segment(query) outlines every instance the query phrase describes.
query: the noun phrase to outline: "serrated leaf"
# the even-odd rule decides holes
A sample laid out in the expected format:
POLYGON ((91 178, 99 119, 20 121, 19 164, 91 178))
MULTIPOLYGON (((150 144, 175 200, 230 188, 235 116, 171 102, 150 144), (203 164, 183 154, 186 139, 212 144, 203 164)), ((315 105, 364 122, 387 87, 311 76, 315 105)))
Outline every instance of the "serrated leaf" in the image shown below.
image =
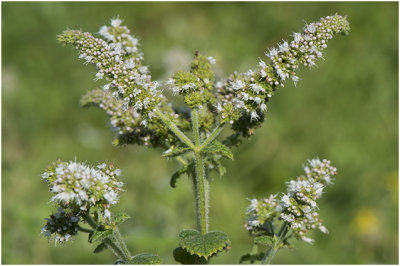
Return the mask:
POLYGON ((144 254, 140 254, 133 256, 132 257, 131 264, 148 265, 150 265, 161 264, 162 262, 161 258, 157 255, 156 254, 142 253, 144 254))
POLYGON ((174 188, 176 187, 176 183, 179 178, 184 174, 187 173, 187 172, 192 164, 189 164, 185 165, 180 169, 173 174, 170 180, 170 186, 174 188))
POLYGON ((94 231, 92 236, 89 242, 93 242, 102 241, 107 238, 111 236, 113 232, 112 230, 107 230, 103 231, 94 231))
POLYGON ((207 260, 205 258, 190 254, 189 252, 181 247, 177 247, 179 248, 174 249, 173 254, 174 259, 178 262, 182 264, 207 264, 207 260))
POLYGON ((130 218, 130 216, 125 213, 120 213, 118 214, 113 217, 114 221, 114 224, 117 225, 118 225, 124 222, 130 218))
POLYGON ((233 154, 231 150, 226 146, 220 142, 216 140, 215 140, 212 142, 202 150, 205 152, 212 153, 221 155, 229 159, 233 160, 233 154))
POLYGON ((88 242, 91 243, 92 243, 93 232, 90 232, 88 236, 88 242))
POLYGON ((131 261, 129 262, 125 260, 121 259, 116 260, 114 263, 114 265, 130 264, 139 265, 150 265, 161 264, 162 262, 161 258, 158 255, 146 253, 142 253, 144 254, 139 254, 131 257, 131 261))
POLYGON ((184 174, 188 174, 186 175, 190 176, 190 173, 193 172, 193 163, 188 163, 190 164, 185 165, 180 169, 174 173, 171 177, 170 182, 170 186, 174 188, 176 187, 176 183, 179 178, 184 174))
POLYGON ((180 242, 180 246, 186 250, 191 254, 195 254, 206 259, 212 255, 221 251, 229 246, 230 242, 228 237, 225 233, 218 231, 213 231, 203 235, 197 230, 190 229, 188 230, 184 230, 179 234, 180 242))
POLYGON ((216 171, 219 175, 221 178, 226 172, 226 168, 220 163, 218 159, 214 158, 211 158, 209 162, 212 166, 212 170, 216 171))
MULTIPOLYGON (((260 261, 264 258, 266 254, 264 253, 260 253, 256 254, 246 254, 241 257, 239 261, 239 264, 243 264, 244 262, 249 261, 251 265, 252 263, 253 265, 256 261, 260 261)), ((246 264, 248 264, 247 262, 246 264)))
POLYGON ((106 248, 107 250, 107 245, 103 242, 97 246, 94 251, 94 253, 99 253, 105 250, 106 248))
POLYGON ((265 245, 270 246, 274 245, 275 241, 274 237, 268 236, 267 236, 263 235, 265 236, 258 236, 254 238, 254 244, 261 245, 265 245))
POLYGON ((170 147, 169 149, 163 152, 162 156, 165 157, 173 157, 178 156, 190 151, 191 149, 188 147, 170 147))

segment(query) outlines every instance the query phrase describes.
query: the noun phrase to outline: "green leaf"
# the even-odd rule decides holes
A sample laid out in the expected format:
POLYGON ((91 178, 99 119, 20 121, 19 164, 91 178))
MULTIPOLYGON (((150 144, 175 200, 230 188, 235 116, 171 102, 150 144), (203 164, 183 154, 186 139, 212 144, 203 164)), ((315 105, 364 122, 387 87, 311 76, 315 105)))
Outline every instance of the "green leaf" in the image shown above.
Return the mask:
POLYGON ((162 262, 161 258, 157 255, 156 254, 142 253, 144 254, 140 254, 133 256, 132 255, 132 259, 131 264, 148 265, 150 265, 161 264, 162 262))
POLYGON ((94 253, 99 253, 105 250, 106 248, 107 250, 107 245, 103 242, 97 246, 94 251, 94 253))
MULTIPOLYGON (((259 253, 257 254, 246 254, 241 257, 239 261, 239 264, 243 264, 248 261, 251 263, 249 264, 253 264, 257 261, 261 261, 264 258, 266 254, 264 253, 259 253)), ((247 262, 246 264, 248 264, 247 262)))
POLYGON ((271 246, 275 244, 276 239, 274 237, 270 236, 265 236, 266 235, 262 236, 258 236, 254 238, 254 244, 260 245, 264 245, 271 246))
POLYGON ((100 241, 102 241, 107 238, 111 236, 113 232, 111 229, 107 229, 109 230, 101 231, 94 231, 89 240, 90 243, 100 241))
MULTIPOLYGON (((217 158, 213 158, 209 160, 208 164, 212 166, 210 168, 218 173, 221 178, 226 172, 226 168, 223 166, 222 165, 217 158)), ((216 157, 215 155, 214 157, 216 157)))
POLYGON ((183 146, 174 147, 172 146, 167 150, 163 152, 162 156, 165 157, 173 157, 178 156, 190 151, 191 150, 190 148, 186 146, 182 147, 183 146))
POLYGON ((189 174, 192 170, 193 172, 193 163, 192 163, 185 165, 180 169, 173 174, 170 180, 170 186, 174 188, 176 187, 176 183, 177 181, 181 176, 182 175, 186 173, 189 177, 189 174))
POLYGON ((114 218, 114 224, 117 225, 118 225, 124 222, 130 218, 130 216, 125 213, 118 213, 120 214, 116 214, 113 218, 114 218))
POLYGON ((178 262, 182 264, 207 264, 207 260, 205 258, 197 256, 198 255, 192 255, 187 251, 181 247, 177 247, 179 248, 174 249, 173 254, 174 259, 178 262))
POLYGON ((114 265, 128 264, 141 265, 150 265, 161 264, 162 262, 161 258, 158 255, 146 253, 142 253, 131 257, 131 261, 129 262, 125 260, 121 259, 116 260, 114 263, 114 265))
POLYGON ((229 159, 233 160, 233 154, 231 150, 226 146, 220 142, 216 140, 215 140, 203 149, 204 153, 205 152, 222 155, 223 156, 229 159))
POLYGON ((116 265, 128 264, 125 260, 121 259, 117 259, 113 264, 116 265))
POLYGON ((181 231, 179 235, 180 241, 180 246, 185 249, 191 254, 197 255, 206 259, 212 255, 221 251, 229 246, 230 242, 228 237, 225 233, 218 231, 213 231, 203 235, 197 230, 190 229, 181 231))

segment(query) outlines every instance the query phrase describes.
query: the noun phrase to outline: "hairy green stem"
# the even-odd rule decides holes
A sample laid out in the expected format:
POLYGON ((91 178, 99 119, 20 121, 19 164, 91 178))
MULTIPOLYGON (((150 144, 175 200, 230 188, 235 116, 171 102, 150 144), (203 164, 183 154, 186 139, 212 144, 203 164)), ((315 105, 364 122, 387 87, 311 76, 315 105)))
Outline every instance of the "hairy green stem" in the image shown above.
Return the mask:
POLYGON ((201 150, 203 149, 217 137, 222 131, 224 129, 225 123, 222 123, 218 125, 207 139, 201 144, 200 149, 201 150))
POLYGON ((208 196, 209 190, 208 181, 205 174, 205 167, 204 156, 200 148, 200 134, 198 120, 198 110, 193 108, 192 113, 192 122, 193 132, 195 140, 195 147, 194 151, 195 159, 195 174, 194 181, 196 209, 197 223, 198 230, 203 234, 206 234, 208 231, 208 203, 209 205, 208 196))
POLYGON ((195 153, 195 169, 196 169, 194 181, 195 193, 196 211, 197 221, 197 225, 198 229, 202 234, 206 234, 208 231, 208 192, 209 194, 208 182, 205 176, 205 171, 204 166, 203 155, 199 153, 195 153))
POLYGON ((129 259, 127 260, 130 261, 132 257, 132 256, 119 230, 117 226, 115 226, 114 235, 117 240, 118 241, 119 241, 121 247, 124 252, 129 259))
POLYGON ((198 110, 194 108, 193 110, 192 108, 192 123, 193 131, 195 142, 195 146, 198 147, 200 146, 200 142, 201 142, 200 138, 199 123, 199 117, 198 110))
POLYGON ((195 147, 192 142, 176 125, 166 116, 158 109, 156 107, 155 112, 156 114, 171 131, 185 144, 189 147, 193 149, 195 148, 195 147))
MULTIPOLYGON (((128 257, 110 238, 107 238, 103 240, 103 241, 112 252, 120 259, 130 261, 132 257, 128 257)), ((96 223, 88 212, 86 212, 82 214, 82 218, 95 230, 98 228, 98 224, 96 223)))
POLYGON ((278 241, 272 246, 268 249, 264 258, 261 263, 262 264, 270 264, 272 260, 276 254, 280 247, 279 247, 281 243, 288 231, 288 223, 285 221, 282 225, 278 234, 278 241))

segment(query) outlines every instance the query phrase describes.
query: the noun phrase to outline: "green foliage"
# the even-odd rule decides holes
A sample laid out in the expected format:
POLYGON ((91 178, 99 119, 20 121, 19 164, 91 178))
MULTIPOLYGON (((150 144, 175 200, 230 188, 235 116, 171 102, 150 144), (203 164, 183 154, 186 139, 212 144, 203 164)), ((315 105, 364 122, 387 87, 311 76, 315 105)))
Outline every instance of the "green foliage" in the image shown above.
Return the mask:
POLYGON ((116 214, 113 218, 113 224, 116 226, 121 224, 127 220, 131 218, 130 216, 125 213, 120 213, 116 214))
POLYGON ((203 257, 198 256, 194 254, 191 254, 186 250, 181 247, 177 247, 179 248, 174 249, 173 254, 174 259, 178 262, 182 264, 207 264, 207 259, 203 257))
POLYGON ((101 243, 95 248, 94 253, 99 253, 107 249, 107 245, 103 242, 101 243))
POLYGON ((225 249, 230 245, 230 241, 225 233, 218 231, 214 231, 207 233, 203 235, 197 230, 190 229, 188 230, 184 230, 179 234, 180 242, 180 246, 187 251, 192 255, 197 255, 206 259, 207 259, 214 254, 220 252, 225 249))
POLYGON ((258 261, 260 261, 264 258, 266 254, 262 252, 255 254, 246 254, 242 256, 241 257, 239 260, 239 264, 253 264, 258 261))
POLYGON ((231 150, 226 146, 220 142, 216 140, 215 140, 212 142, 203 149, 204 152, 208 153, 221 155, 229 159, 233 160, 233 154, 231 150))
POLYGON ((193 174, 194 168, 194 163, 192 162, 193 163, 186 164, 181 168, 173 174, 170 180, 170 186, 174 188, 176 187, 176 183, 179 178, 184 174, 186 174, 189 176, 193 174))
POLYGON ((264 235, 262 236, 258 236, 254 238, 254 244, 259 245, 274 246, 277 241, 278 240, 276 236, 271 237, 271 236, 264 235))
POLYGON ((145 253, 141 254, 139 254, 132 257, 131 265, 132 264, 141 265, 145 264, 146 265, 150 265, 161 264, 162 262, 161 258, 157 255, 145 253))
POLYGON ((214 156, 210 159, 209 157, 208 159, 208 163, 210 168, 216 172, 217 172, 220 177, 221 177, 226 174, 226 169, 221 163, 217 157, 218 156, 214 156))
POLYGON ((162 262, 161 258, 157 255, 146 253, 142 253, 144 254, 140 254, 133 256, 132 257, 130 262, 128 262, 122 259, 119 259, 114 262, 114 265, 128 264, 139 265, 154 265, 161 264, 162 262))
POLYGON ((186 153, 190 151, 191 149, 189 147, 183 146, 179 146, 177 147, 172 147, 164 152, 163 152, 162 156, 167 157, 173 157, 181 155, 186 153))
POLYGON ((88 239, 89 243, 97 242, 102 241, 107 238, 108 238, 113 235, 113 230, 111 229, 104 229, 104 227, 100 226, 98 229, 91 233, 89 235, 88 239))

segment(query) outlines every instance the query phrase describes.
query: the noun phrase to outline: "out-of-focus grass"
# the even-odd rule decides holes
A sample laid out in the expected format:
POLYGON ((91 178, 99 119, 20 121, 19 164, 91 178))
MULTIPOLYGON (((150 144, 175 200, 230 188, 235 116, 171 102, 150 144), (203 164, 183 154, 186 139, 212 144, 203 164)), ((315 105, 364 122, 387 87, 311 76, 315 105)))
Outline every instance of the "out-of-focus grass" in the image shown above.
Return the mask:
POLYGON ((352 30, 348 37, 337 36, 329 43, 324 58, 315 69, 301 71, 301 81, 296 88, 290 84, 280 90, 270 103, 266 122, 253 138, 234 151, 235 161, 226 163, 228 172, 222 179, 214 178, 211 193, 211 228, 226 231, 232 240, 232 250, 213 259, 211 263, 236 263, 239 257, 251 249, 251 241, 243 227, 244 213, 250 197, 262 197, 285 190, 284 182, 302 173, 301 164, 311 157, 329 158, 339 171, 335 185, 328 188, 320 203, 321 215, 330 231, 329 236, 315 233, 316 243, 312 246, 298 242, 295 250, 285 250, 278 253, 274 263, 296 264, 300 263, 341 264, 398 263, 398 12, 398 3, 338 3, 115 3, 22 3, 2 2, 2 264, 111 263, 114 258, 110 252, 92 255, 94 247, 88 244, 84 235, 77 236, 76 242, 57 247, 38 235, 52 207, 47 203, 50 195, 40 177, 43 168, 54 159, 70 160, 75 158, 92 163, 110 161, 122 169, 127 188, 115 210, 124 210, 133 217, 121 227, 133 252, 158 252, 166 263, 174 263, 171 252, 178 245, 177 234, 182 228, 194 228, 192 191, 188 179, 179 180, 177 189, 169 188, 169 177, 178 166, 174 162, 160 158, 160 152, 138 147, 115 148, 111 146, 112 136, 108 128, 106 115, 96 109, 79 109, 78 102, 83 93, 99 85, 93 81, 94 68, 79 63, 75 52, 56 43, 56 35, 68 28, 78 28, 93 32, 117 14, 141 41, 146 63, 150 66, 154 79, 162 79, 180 67, 186 67, 194 51, 198 50, 217 59, 217 74, 222 77, 234 71, 243 71, 254 67, 265 50, 301 28, 303 24, 336 12, 348 16, 352 30))

